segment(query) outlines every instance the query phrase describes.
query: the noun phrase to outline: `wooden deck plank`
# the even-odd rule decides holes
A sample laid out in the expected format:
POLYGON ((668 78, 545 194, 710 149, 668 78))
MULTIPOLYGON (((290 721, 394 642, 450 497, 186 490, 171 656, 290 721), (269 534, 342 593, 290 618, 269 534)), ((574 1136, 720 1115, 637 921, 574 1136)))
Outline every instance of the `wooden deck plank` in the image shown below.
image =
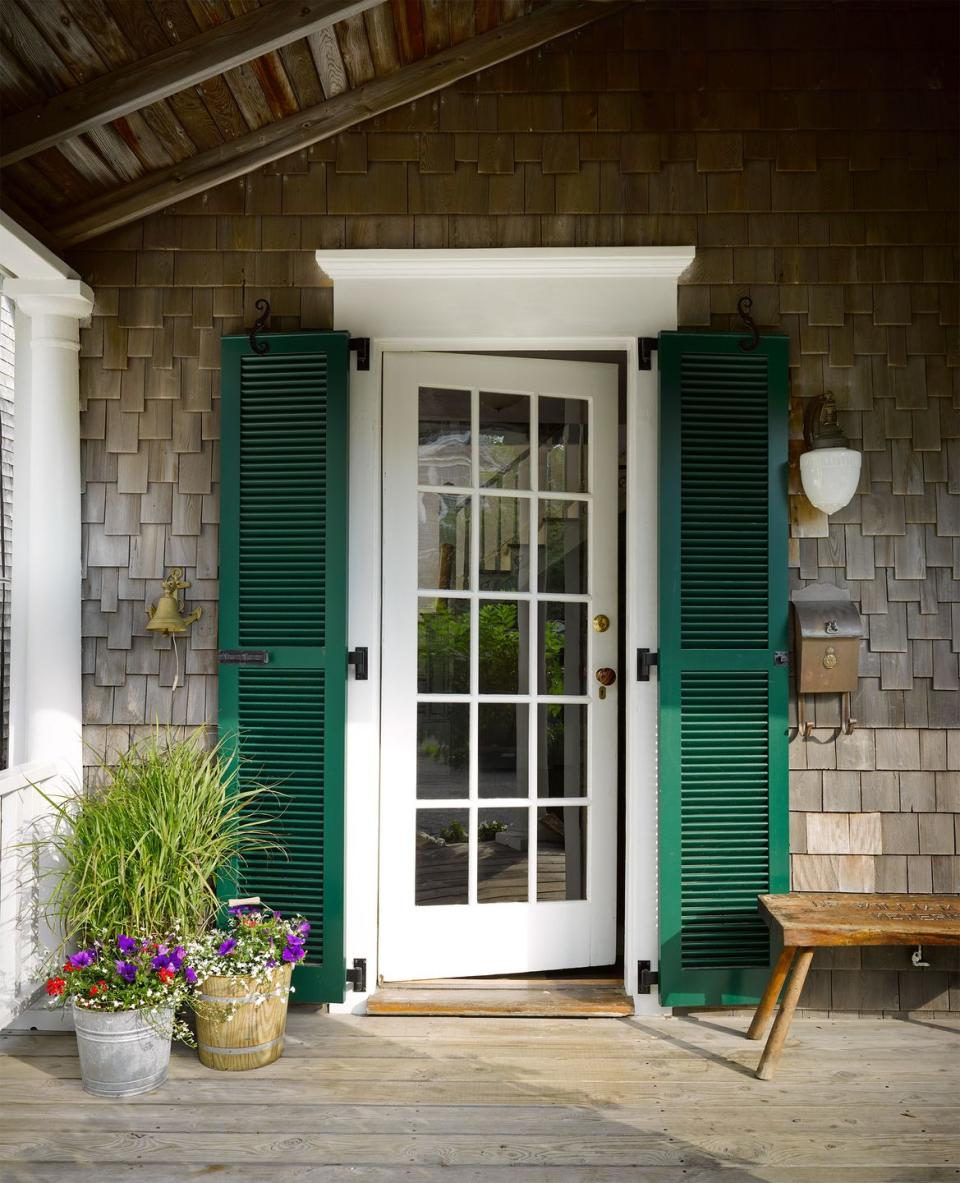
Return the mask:
MULTIPOLYGON (((747 1176, 741 1166, 727 1163, 708 1167, 661 1166, 647 1167, 639 1178, 636 1167, 525 1167, 519 1176, 516 1167, 386 1166, 365 1166, 362 1175, 363 1183, 557 1183, 823 1183, 823 1167, 752 1167, 747 1176)), ((33 1164, 19 1172, 13 1163, 10 1183, 128 1183, 155 1178, 155 1167, 144 1165, 102 1165, 87 1167, 64 1164, 33 1164)), ((956 1168, 887 1166, 839 1168, 830 1172, 830 1183, 955 1183, 956 1168)), ((284 1166, 284 1183, 343 1183, 346 1174, 342 1166, 284 1166)), ((230 1183, 263 1183, 264 1167, 235 1165, 229 1171, 230 1183)), ((178 1165, 177 1182, 211 1177, 208 1165, 178 1165)))
POLYGON ((720 1153, 748 1162, 777 1165, 800 1163, 830 1168, 859 1165, 914 1165, 947 1166, 960 1162, 960 1135, 888 1134, 884 1131, 844 1133, 826 1144, 819 1132, 803 1133, 787 1128, 769 1130, 766 1136, 739 1135, 735 1130, 696 1134, 696 1142, 655 1129, 624 1131, 613 1115, 590 1136, 571 1136, 559 1129, 533 1141, 527 1134, 467 1135, 326 1134, 273 1128, 260 1133, 215 1131, 163 1133, 153 1131, 100 1133, 47 1131, 0 1134, 0 1155, 9 1160, 73 1163, 77 1161, 211 1163, 226 1165, 261 1161, 308 1165, 321 1161, 342 1166, 444 1164, 459 1166, 510 1165, 561 1166, 598 1165, 645 1167, 651 1165, 712 1166, 720 1153))
MULTIPOLYGON (((610 1120, 604 1109, 583 1105, 466 1105, 344 1104, 340 1103, 283 1104, 283 1125, 305 1132, 341 1133, 495 1135, 508 1134, 542 1137, 562 1132, 566 1136, 591 1137, 610 1120)), ((103 1132, 138 1132, 146 1126, 156 1133, 197 1132, 212 1128, 225 1132, 264 1133, 276 1128, 278 1117, 276 1106, 266 1105, 256 1113, 234 1103, 215 1102, 202 1106, 160 1101, 157 1093, 151 1101, 137 1106, 81 1105, 74 1106, 18 1100, 6 1103, 0 1116, 0 1135, 57 1130, 59 1134, 93 1130, 103 1132)), ((778 1122, 765 1108, 744 1119, 742 1106, 733 1099, 710 1106, 709 1118, 692 1114, 683 1099, 616 1109, 616 1122, 625 1129, 644 1130, 653 1121, 677 1137, 703 1134, 716 1137, 736 1126, 738 1136, 765 1137, 778 1122)), ((844 1132, 868 1133, 882 1128, 887 1134, 955 1134, 960 1128, 960 1105, 955 1100, 919 1113, 892 1102, 858 1105, 856 1115, 844 1118, 844 1132)), ((829 1135, 837 1126, 836 1104, 808 1103, 804 1107, 803 1133, 829 1135)))

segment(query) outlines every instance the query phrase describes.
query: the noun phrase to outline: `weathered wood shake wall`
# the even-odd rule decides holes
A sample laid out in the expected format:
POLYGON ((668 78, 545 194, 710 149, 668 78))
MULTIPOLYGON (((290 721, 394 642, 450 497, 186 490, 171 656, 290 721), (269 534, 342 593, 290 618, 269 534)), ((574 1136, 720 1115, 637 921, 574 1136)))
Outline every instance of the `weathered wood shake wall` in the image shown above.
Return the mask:
MULTIPOLYGON (((850 588, 868 623, 855 735, 829 742, 838 704, 818 706, 818 743, 792 744, 793 878, 797 889, 960 891, 960 355, 957 342, 957 12, 953 5, 812 4, 721 10, 691 4, 638 7, 231 183, 83 246, 70 259, 97 291, 97 313, 82 343, 85 499, 84 669, 87 739, 98 750, 121 748, 154 718, 179 724, 211 722, 216 708, 219 337, 252 324, 257 297, 270 299, 276 329, 332 326, 333 294, 313 262, 317 247, 442 247, 697 244, 697 259, 680 286, 679 322, 688 328, 729 328, 738 296, 749 292, 761 325, 790 335, 795 437, 803 400, 827 388, 837 394, 845 429, 865 455, 860 494, 829 522, 792 491, 791 561, 796 583, 822 579, 850 588), (204 615, 185 644, 186 685, 171 698, 173 653, 145 632, 145 608, 169 564, 185 564, 204 615)), ((809 1006, 843 1010, 960 1009, 960 966, 954 951, 929 951, 931 970, 914 970, 906 950, 852 951, 819 962, 804 999, 809 1006)))

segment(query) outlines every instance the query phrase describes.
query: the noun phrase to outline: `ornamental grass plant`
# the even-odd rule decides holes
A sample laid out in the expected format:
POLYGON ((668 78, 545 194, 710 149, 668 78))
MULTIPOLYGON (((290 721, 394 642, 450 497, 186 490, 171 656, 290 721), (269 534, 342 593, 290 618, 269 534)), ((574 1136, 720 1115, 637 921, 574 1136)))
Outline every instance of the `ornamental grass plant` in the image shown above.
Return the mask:
POLYGON ((56 878, 47 909, 60 919, 65 945, 69 942, 90 943, 106 932, 198 935, 212 922, 217 910, 216 879, 219 872, 256 851, 281 850, 268 831, 267 797, 277 796, 272 788, 240 780, 238 760, 227 758, 223 740, 208 748, 203 728, 182 737, 169 728, 158 728, 145 740, 133 746, 110 767, 102 766, 104 786, 57 800, 42 794, 54 812, 52 830, 34 844, 56 878))

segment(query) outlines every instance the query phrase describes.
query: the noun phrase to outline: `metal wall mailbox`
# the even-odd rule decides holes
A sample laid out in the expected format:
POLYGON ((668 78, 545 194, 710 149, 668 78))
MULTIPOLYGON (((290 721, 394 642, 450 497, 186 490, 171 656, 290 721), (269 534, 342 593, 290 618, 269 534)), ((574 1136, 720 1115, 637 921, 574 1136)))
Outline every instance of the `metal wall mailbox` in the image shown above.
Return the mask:
POLYGON ((809 693, 838 693, 842 694, 843 728, 849 734, 856 722, 850 717, 849 694, 858 687, 860 642, 864 635, 862 616, 847 591, 832 585, 812 584, 792 594, 795 616, 796 675, 798 699, 798 717, 801 733, 808 738, 813 725, 803 720, 803 695, 809 693))

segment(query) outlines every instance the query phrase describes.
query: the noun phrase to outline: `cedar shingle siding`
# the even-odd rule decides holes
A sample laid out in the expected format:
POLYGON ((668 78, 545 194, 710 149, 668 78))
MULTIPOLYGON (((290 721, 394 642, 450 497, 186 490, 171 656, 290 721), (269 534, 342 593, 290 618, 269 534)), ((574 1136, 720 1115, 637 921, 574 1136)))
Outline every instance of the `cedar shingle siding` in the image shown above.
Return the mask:
MULTIPOLYGON (((82 342, 84 466, 84 649, 86 738, 97 750, 122 748, 154 716, 183 725, 214 720, 216 705, 219 336, 253 324, 257 297, 271 300, 274 329, 332 327, 332 293, 313 262, 317 247, 448 247, 697 244, 697 259, 680 284, 679 321, 686 328, 734 328, 736 298, 749 292, 760 325, 790 335, 793 399, 791 490, 796 495, 802 400, 827 388, 838 396, 844 428, 865 455, 860 494, 830 521, 793 495, 790 551, 794 585, 817 579, 848 586, 870 629, 853 709, 861 730, 834 743, 792 744, 791 804, 795 887, 957 892, 960 888, 960 402, 958 334, 957 12, 953 4, 814 4, 734 9, 639 5, 589 28, 84 246, 69 258, 98 292, 94 319, 82 342), (168 641, 147 636, 145 608, 171 564, 185 564, 204 615, 184 643, 186 677, 170 708, 174 665, 168 641)), ((808 1006, 853 1010, 960 1009, 957 951, 930 949, 931 970, 913 970, 906 950, 848 950, 820 959, 804 996, 808 1006)), ((817 738, 827 739, 840 716, 835 699, 816 702, 817 738)))

